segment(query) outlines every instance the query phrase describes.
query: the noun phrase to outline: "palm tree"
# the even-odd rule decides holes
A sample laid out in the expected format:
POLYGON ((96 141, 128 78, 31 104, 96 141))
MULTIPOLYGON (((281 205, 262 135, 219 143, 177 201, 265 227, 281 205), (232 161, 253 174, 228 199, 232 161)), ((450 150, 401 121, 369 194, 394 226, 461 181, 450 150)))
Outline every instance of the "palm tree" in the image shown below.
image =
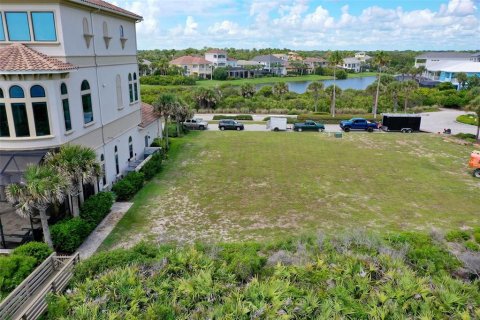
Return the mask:
POLYGON ((468 78, 467 74, 463 72, 460 72, 456 74, 456 77, 459 84, 459 89, 464 89, 466 85, 467 81, 468 83, 468 78))
POLYGON ((101 167, 96 158, 96 154, 93 149, 79 145, 63 145, 58 152, 54 153, 50 152, 45 156, 45 163, 54 167, 63 175, 70 180, 70 184, 67 190, 67 192, 72 201, 72 213, 74 217, 79 217, 79 206, 84 203, 83 186, 84 183, 96 183, 96 179, 102 173, 101 167))
POLYGON ((471 101, 470 102, 468 106, 469 110, 471 110, 475 112, 477 117, 477 128, 476 139, 479 140, 480 140, 480 96, 477 96, 476 98, 471 101))
POLYGON ((177 136, 181 135, 180 134, 180 123, 185 121, 187 119, 193 117, 193 112, 183 101, 179 100, 174 106, 173 113, 174 118, 175 118, 177 130, 177 136))
POLYGON ((176 96, 170 93, 164 93, 158 97, 157 101, 154 102, 153 105, 156 111, 159 116, 164 117, 165 121, 165 131, 166 147, 167 151, 169 147, 168 136, 168 125, 169 119, 173 114, 176 106, 177 100, 176 96))
POLYGON ((273 89, 274 93, 282 99, 285 94, 289 92, 289 90, 288 85, 284 82, 277 82, 273 87, 273 89))
POLYGON ((334 76, 333 83, 333 94, 331 104, 331 111, 332 117, 335 117, 335 113, 336 93, 336 70, 337 66, 343 64, 343 59, 342 54, 338 51, 333 51, 329 56, 328 61, 329 65, 333 67, 334 76))
POLYGON ((54 167, 42 165, 43 166, 33 165, 26 168, 24 175, 24 182, 21 184, 12 184, 7 187, 6 192, 8 201, 15 204, 17 213, 24 218, 32 216, 37 210, 40 217, 45 242, 47 243, 50 248, 54 248, 51 238, 46 211, 51 203, 62 202, 65 194, 65 190, 68 186, 68 179, 54 167))
POLYGON ((241 93, 244 98, 249 98, 253 97, 256 91, 254 85, 250 83, 246 83, 241 86, 241 93))
POLYGON ((380 51, 375 54, 374 61, 374 65, 375 63, 378 67, 378 71, 377 88, 376 93, 373 110, 373 116, 375 120, 377 116, 378 107, 378 103, 380 90, 381 79, 381 75, 382 67, 383 67, 387 64, 388 60, 387 54, 383 51, 380 51))
POLYGON ((398 99, 399 95, 402 91, 402 83, 397 81, 396 81, 389 83, 387 86, 387 92, 392 96, 393 104, 393 109, 395 113, 397 112, 398 108, 398 99))
POLYGON ((315 102, 315 109, 314 107, 315 112, 318 112, 318 101, 320 97, 323 90, 324 86, 323 82, 317 81, 310 83, 307 89, 308 91, 312 92, 315 102))
POLYGON ((402 83, 402 90, 404 94, 404 112, 407 113, 408 104, 409 96, 411 93, 412 92, 419 87, 418 83, 414 80, 409 80, 402 83))

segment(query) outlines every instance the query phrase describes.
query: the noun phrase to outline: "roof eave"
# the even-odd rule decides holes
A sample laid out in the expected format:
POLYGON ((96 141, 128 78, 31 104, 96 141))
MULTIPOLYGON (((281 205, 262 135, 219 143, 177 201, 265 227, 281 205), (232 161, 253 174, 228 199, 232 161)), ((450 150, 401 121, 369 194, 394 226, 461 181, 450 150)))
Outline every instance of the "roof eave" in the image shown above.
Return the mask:
POLYGON ((23 71, 19 70, 9 71, 0 70, 0 75, 23 75, 42 74, 58 74, 67 73, 78 70, 76 69, 71 69, 67 70, 33 70, 23 71))
POLYGON ((129 14, 122 12, 114 10, 101 6, 90 3, 80 0, 69 0, 69 1, 82 5, 94 8, 101 11, 105 11, 114 14, 134 19, 137 23, 143 21, 143 17, 135 14, 129 14))

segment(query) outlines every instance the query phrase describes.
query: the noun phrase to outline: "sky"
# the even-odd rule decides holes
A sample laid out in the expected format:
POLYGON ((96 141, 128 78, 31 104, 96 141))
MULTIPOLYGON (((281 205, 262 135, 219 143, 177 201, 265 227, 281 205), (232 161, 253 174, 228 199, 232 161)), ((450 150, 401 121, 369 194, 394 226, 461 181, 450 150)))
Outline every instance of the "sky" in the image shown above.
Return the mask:
POLYGON ((143 16, 144 20, 137 25, 138 49, 175 49, 212 47, 217 48, 286 48, 298 50, 480 50, 480 0, 281 0, 116 0, 111 2, 143 16))

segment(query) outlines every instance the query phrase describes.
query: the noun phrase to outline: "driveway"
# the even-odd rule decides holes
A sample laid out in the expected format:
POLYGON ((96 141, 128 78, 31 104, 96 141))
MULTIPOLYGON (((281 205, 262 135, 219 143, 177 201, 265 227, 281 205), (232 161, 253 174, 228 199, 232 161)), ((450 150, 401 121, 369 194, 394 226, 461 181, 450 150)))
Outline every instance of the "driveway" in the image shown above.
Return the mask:
POLYGON ((443 133, 443 130, 448 128, 452 130, 452 134, 465 133, 476 134, 476 127, 472 125, 469 125, 456 122, 456 119, 459 115, 466 114, 466 112, 457 110, 444 109, 438 112, 422 113, 422 119, 421 130, 434 133, 443 133))

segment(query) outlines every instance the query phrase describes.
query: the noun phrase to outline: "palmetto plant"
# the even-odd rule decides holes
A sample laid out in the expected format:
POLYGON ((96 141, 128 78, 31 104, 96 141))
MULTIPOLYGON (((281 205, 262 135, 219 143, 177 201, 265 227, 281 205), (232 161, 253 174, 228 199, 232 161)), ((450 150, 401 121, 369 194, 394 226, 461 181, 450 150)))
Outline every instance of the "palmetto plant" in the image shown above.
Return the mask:
POLYGON ((168 138, 168 125, 170 117, 174 114, 174 111, 177 103, 177 99, 175 95, 168 93, 166 93, 159 96, 157 100, 153 104, 157 114, 165 119, 165 131, 166 147, 167 151, 169 147, 168 138))
POLYGON ((275 84, 273 87, 274 94, 281 98, 283 98, 284 95, 289 92, 288 85, 284 82, 277 82, 279 83, 275 83, 275 84))
POLYGON ((79 217, 79 203, 78 199, 80 198, 80 205, 83 204, 84 197, 83 194, 83 183, 95 183, 98 176, 101 175, 101 167, 96 158, 96 154, 94 150, 90 148, 78 145, 63 145, 58 152, 49 152, 45 158, 45 164, 57 168, 60 173, 70 180, 70 183, 67 192, 72 201, 72 213, 74 217, 79 217))
POLYGON ((377 88, 376 93, 373 110, 373 115, 375 119, 377 117, 378 105, 379 95, 380 91, 381 77, 382 68, 388 63, 388 59, 387 55, 384 51, 380 51, 378 52, 377 52, 374 58, 374 62, 378 67, 379 72, 378 73, 377 88))
POLYGON ((68 179, 54 167, 50 166, 42 166, 35 165, 27 167, 24 176, 24 182, 21 184, 12 184, 7 187, 6 191, 7 199, 11 202, 15 204, 17 213, 23 217, 32 217, 38 210, 42 226, 45 242, 53 249, 53 244, 51 239, 46 211, 51 204, 63 201, 66 189, 69 183, 68 179))
POLYGON ((314 108, 315 112, 318 112, 318 102, 321 95, 324 87, 323 83, 319 81, 315 81, 315 82, 310 83, 307 89, 308 91, 312 93, 314 98, 315 104, 314 108))
POLYGON ((334 74, 333 85, 333 93, 331 103, 331 111, 332 117, 335 117, 335 113, 336 95, 336 70, 338 66, 339 65, 343 64, 343 57, 340 51, 334 51, 329 55, 328 60, 329 65, 333 67, 334 74))

